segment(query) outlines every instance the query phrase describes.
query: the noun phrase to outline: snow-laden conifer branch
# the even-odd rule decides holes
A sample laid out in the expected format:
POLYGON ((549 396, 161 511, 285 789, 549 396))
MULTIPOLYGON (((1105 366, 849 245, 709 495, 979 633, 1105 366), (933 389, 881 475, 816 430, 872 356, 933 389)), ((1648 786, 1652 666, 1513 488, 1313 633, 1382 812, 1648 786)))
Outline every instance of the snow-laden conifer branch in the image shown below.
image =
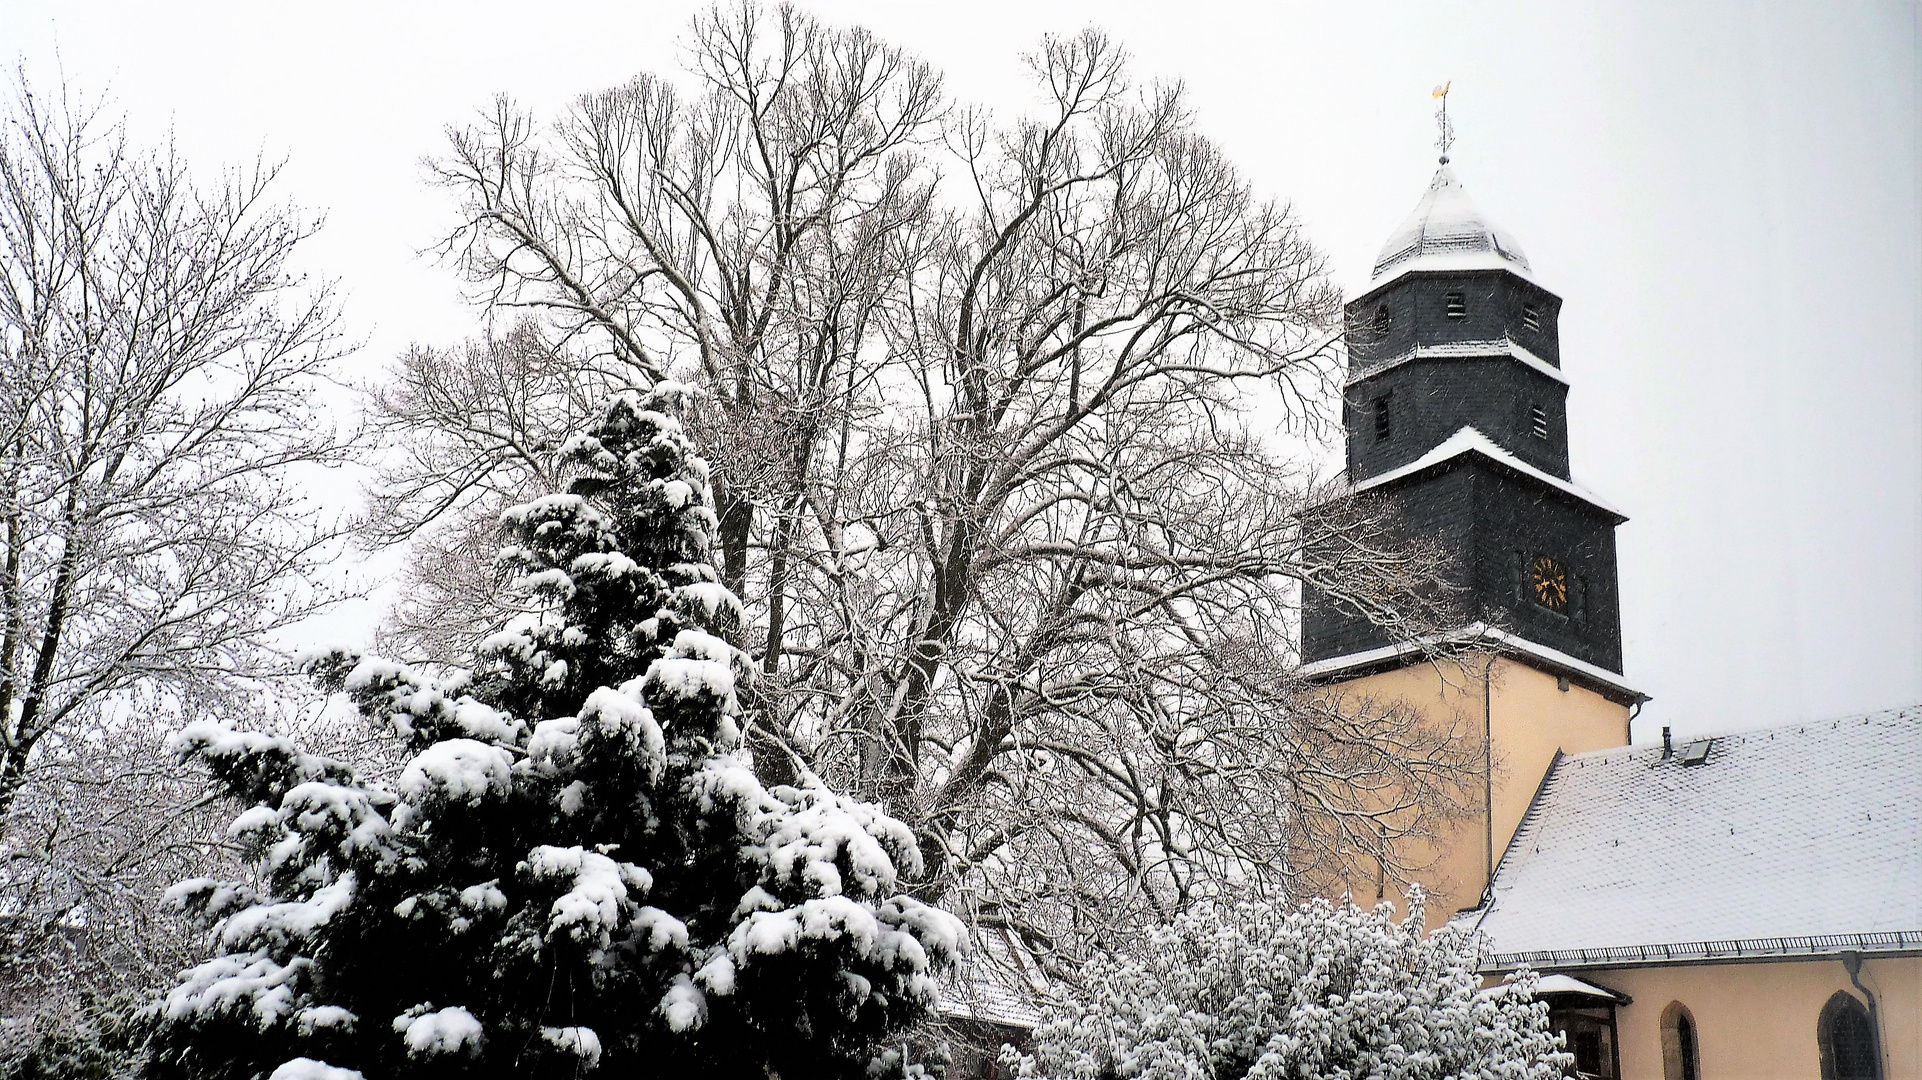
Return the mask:
POLYGON ((502 563, 534 614, 488 641, 474 670, 439 679, 416 669, 334 649, 307 656, 308 668, 411 754, 391 786, 360 778, 339 763, 302 752, 289 740, 211 724, 193 725, 174 741, 178 753, 205 764, 228 793, 248 804, 229 831, 258 858, 259 884, 199 878, 177 885, 169 899, 209 922, 216 955, 189 971, 157 1008, 152 1075, 392 1076, 454 1068, 486 1075, 574 1077, 595 1068, 675 1075, 845 1075, 865 1064, 871 1046, 933 1008, 938 978, 963 950, 960 922, 902 893, 903 875, 922 871, 911 830, 873 806, 848 800, 820 785, 764 786, 741 737, 737 691, 755 672, 727 636, 738 632, 740 606, 707 563, 715 525, 707 471, 673 414, 675 392, 617 396, 590 430, 566 442, 572 480, 566 492, 521 503, 504 515, 502 563))

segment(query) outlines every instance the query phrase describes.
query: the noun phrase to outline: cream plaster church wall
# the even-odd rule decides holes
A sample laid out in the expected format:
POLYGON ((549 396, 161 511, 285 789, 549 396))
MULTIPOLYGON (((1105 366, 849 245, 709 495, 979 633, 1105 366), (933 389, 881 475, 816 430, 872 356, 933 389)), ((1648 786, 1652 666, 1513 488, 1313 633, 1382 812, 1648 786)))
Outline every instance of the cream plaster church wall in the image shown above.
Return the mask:
MULTIPOLYGON (((1426 923, 1431 931, 1458 912, 1476 905, 1493 867, 1512 836, 1557 751, 1570 754, 1628 744, 1629 709, 1579 685, 1563 684, 1558 677, 1509 658, 1471 655, 1411 665, 1342 682, 1330 690, 1349 701, 1396 702, 1415 709, 1434 729, 1453 732, 1472 746, 1476 770, 1466 793, 1471 803, 1468 815, 1444 827, 1434 840, 1404 845, 1398 853, 1404 864, 1420 868, 1411 875, 1429 895, 1426 923)), ((1349 886, 1357 901, 1366 904, 1379 893, 1399 901, 1400 883, 1356 882, 1349 886)))
MULTIPOLYGON (((1629 995, 1634 1001, 1616 1012, 1622 1080, 1664 1080, 1662 1018, 1670 1003, 1681 1002, 1692 1016, 1697 1030, 1699 1080, 1819 1080, 1823 1076, 1817 1039, 1818 1020, 1831 995, 1845 991, 1861 1000, 1841 962, 1831 957, 1801 961, 1580 970, 1571 974, 1629 995)), ((1887 1080, 1922 1079, 1922 957, 1864 957, 1860 977, 1877 999, 1887 1080)))

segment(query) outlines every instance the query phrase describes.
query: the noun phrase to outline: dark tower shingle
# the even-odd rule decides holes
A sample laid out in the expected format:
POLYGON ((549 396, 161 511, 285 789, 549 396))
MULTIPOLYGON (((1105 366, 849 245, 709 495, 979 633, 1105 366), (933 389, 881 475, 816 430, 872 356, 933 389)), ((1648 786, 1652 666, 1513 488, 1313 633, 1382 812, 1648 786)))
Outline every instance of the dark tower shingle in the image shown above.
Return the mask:
MULTIPOLYGON (((1535 282, 1520 246, 1476 210, 1445 163, 1415 211, 1383 248, 1371 286, 1346 306, 1345 335, 1350 357, 1344 405, 1348 476, 1357 497, 1384 500, 1407 535, 1436 541, 1449 559, 1451 629, 1491 626, 1612 672, 1622 671, 1614 527, 1626 518, 1570 482, 1565 377, 1561 372, 1557 324, 1562 300, 1535 282)), ((1397 644, 1389 634, 1333 598, 1310 588, 1303 601, 1302 659, 1310 664, 1397 644)))

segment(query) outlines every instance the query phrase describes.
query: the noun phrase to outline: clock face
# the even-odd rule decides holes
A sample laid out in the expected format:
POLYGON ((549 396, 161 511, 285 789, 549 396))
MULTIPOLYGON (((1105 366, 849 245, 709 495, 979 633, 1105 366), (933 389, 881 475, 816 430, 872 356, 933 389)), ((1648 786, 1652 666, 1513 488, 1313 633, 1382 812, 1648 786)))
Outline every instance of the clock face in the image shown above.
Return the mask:
POLYGON ((1533 561, 1530 574, 1530 587, 1534 601, 1555 612, 1565 612, 1568 604, 1568 579, 1565 567, 1556 560, 1547 556, 1538 556, 1533 561))

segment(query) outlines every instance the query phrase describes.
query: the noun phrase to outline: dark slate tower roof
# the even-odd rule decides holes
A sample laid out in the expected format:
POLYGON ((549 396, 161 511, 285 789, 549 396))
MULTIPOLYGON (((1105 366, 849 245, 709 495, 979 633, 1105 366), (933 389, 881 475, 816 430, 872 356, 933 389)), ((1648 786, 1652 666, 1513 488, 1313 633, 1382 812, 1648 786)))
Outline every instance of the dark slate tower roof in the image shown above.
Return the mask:
MULTIPOLYGON (((1562 300, 1539 283, 1518 242, 1477 208, 1445 160, 1412 213, 1384 244, 1368 287, 1346 305, 1345 337, 1350 359, 1344 406, 1350 497, 1385 501, 1408 536, 1436 542, 1448 556, 1450 581, 1460 591, 1447 637, 1475 636, 1621 700, 1641 697, 1623 682, 1614 530, 1627 516, 1571 478, 1568 449, 1567 378, 1560 368, 1558 320, 1562 300)), ((1310 589, 1304 600, 1302 654, 1311 674, 1336 675, 1419 656, 1421 644, 1396 640, 1337 599, 1310 589)))

